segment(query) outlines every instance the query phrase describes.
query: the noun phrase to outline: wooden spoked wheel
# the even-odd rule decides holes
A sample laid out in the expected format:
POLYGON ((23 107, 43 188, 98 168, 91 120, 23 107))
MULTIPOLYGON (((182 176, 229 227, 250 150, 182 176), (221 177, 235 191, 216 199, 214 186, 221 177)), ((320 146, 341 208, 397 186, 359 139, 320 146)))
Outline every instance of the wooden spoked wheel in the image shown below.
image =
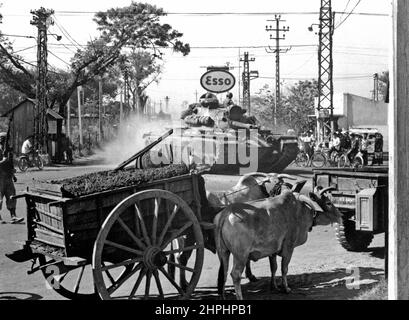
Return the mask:
MULTIPOLYGON (((73 300, 98 300, 99 297, 95 290, 93 283, 91 268, 90 264, 77 267, 67 267, 62 264, 49 265, 46 267, 41 269, 43 275, 47 282, 47 285, 63 297, 73 300)), ((53 262, 53 260, 40 254, 39 259, 40 266, 44 266, 53 262)))
POLYGON ((135 194, 125 199, 112 210, 104 222, 98 235, 94 245, 92 261, 93 276, 96 289, 102 299, 163 299, 168 296, 186 299, 193 293, 199 279, 203 264, 204 252, 203 236, 199 222, 190 207, 178 196, 168 191, 162 190, 146 190, 135 194), (172 249, 170 243, 178 238, 187 235, 194 238, 194 245, 172 249), (175 254, 181 254, 192 251, 192 256, 187 265, 181 265, 170 257, 175 254), (188 276, 187 286, 181 286, 175 281, 175 277, 168 272, 173 269, 188 276), (115 273, 127 266, 132 266, 132 270, 124 276, 117 278, 115 273), (109 265, 101 262, 110 261, 109 265))
MULTIPOLYGON (((95 289, 91 264, 88 264, 76 267, 65 266, 62 262, 57 264, 53 264, 54 260, 43 255, 39 255, 39 262, 40 266, 49 265, 41 269, 43 276, 47 282, 47 286, 51 288, 60 295, 71 300, 101 300, 95 289)), ((117 278, 120 279, 127 276, 132 270, 134 266, 130 265, 123 268, 117 278)))

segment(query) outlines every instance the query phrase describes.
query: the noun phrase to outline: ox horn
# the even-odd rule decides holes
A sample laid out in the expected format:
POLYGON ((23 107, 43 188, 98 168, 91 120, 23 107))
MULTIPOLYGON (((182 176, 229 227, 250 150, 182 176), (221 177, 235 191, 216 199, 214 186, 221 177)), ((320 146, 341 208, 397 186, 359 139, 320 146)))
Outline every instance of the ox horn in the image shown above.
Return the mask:
POLYGON ((317 212, 323 212, 323 210, 318 204, 308 197, 304 195, 300 195, 299 197, 299 201, 306 203, 309 206, 314 210, 317 212))
POLYGON ((285 178, 290 180, 294 180, 298 179, 290 175, 286 174, 278 174, 277 177, 279 179, 283 179, 285 178))
POLYGON ((332 186, 325 188, 319 191, 319 194, 320 196, 329 191, 336 190, 336 187, 332 186))

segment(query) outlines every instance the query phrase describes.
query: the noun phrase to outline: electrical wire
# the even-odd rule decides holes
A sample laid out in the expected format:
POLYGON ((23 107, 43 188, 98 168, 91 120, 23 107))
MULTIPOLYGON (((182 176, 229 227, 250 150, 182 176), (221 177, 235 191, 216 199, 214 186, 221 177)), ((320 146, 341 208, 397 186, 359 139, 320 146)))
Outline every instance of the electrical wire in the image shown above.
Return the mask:
MULTIPOLYGON (((224 16, 228 15, 247 16, 259 16, 286 15, 319 15, 319 12, 314 11, 310 12, 306 11, 285 11, 283 12, 165 12, 166 15, 191 16, 201 16, 205 17, 212 16, 224 16)), ((55 11, 55 13, 64 16, 75 16, 87 14, 95 14, 99 11, 55 11)), ((342 14, 347 14, 374 16, 385 17, 391 15, 382 13, 360 12, 356 12, 335 11, 335 13, 342 14)), ((135 13, 127 13, 130 15, 135 15, 135 13)), ((121 14, 127 14, 126 12, 121 14)))
POLYGON ((48 53, 55 57, 56 58, 69 66, 70 66, 72 65, 61 58, 59 57, 55 54, 49 50, 48 49, 48 53))
POLYGON ((356 8, 361 2, 361 0, 358 0, 354 7, 352 9, 344 19, 345 20, 343 20, 333 29, 335 30, 337 29, 349 18, 352 13, 353 15, 353 13, 356 8))
POLYGON ((56 25, 61 31, 68 39, 74 46, 78 46, 78 48, 79 50, 81 46, 69 33, 59 22, 57 18, 53 14, 54 21, 56 25))
MULTIPOLYGON (((348 1, 343 11, 344 12, 347 10, 348 6, 349 5, 351 0, 348 0, 348 1)), ((341 13, 340 21, 341 21, 343 16, 344 16, 344 13, 341 13)), ((336 25, 335 29, 337 27, 336 25)))

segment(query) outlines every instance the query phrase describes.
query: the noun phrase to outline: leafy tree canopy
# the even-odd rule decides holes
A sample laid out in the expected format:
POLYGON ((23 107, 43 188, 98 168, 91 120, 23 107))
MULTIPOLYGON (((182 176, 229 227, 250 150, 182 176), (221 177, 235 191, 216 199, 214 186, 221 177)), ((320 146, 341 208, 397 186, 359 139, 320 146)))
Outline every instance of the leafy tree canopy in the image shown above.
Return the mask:
MULTIPOLYGON (((49 106, 58 105, 60 114, 64 112, 64 106, 77 87, 84 85, 107 72, 110 68, 118 62, 122 52, 130 48, 153 49, 155 58, 160 58, 162 54, 161 48, 172 47, 174 51, 187 55, 190 51, 190 46, 181 42, 182 33, 175 30, 169 25, 159 23, 160 17, 165 15, 163 10, 147 3, 132 2, 128 7, 110 9, 104 12, 96 13, 94 19, 100 32, 100 36, 88 42, 84 48, 78 50, 71 61, 70 69, 66 71, 57 70, 49 72, 48 84, 49 90, 49 106)), ((7 38, 0 35, 0 82, 31 98, 35 98, 35 66, 28 66, 13 48, 7 38)))

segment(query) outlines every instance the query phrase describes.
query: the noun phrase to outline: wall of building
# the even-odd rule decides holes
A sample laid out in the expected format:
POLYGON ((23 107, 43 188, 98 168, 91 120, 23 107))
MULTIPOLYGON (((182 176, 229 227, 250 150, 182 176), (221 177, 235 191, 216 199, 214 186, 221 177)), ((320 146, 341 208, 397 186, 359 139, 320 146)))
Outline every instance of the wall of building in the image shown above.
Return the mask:
POLYGON ((15 154, 20 154, 22 145, 25 140, 29 136, 34 134, 34 106, 32 102, 27 100, 17 108, 12 111, 13 115, 13 121, 11 122, 10 135, 10 145, 12 145, 15 154))
POLYGON ((382 101, 374 101, 371 99, 347 93, 343 94, 343 116, 338 121, 339 128, 375 128, 380 131, 384 138, 384 150, 388 151, 388 143, 389 139, 388 134, 388 105, 382 101))

